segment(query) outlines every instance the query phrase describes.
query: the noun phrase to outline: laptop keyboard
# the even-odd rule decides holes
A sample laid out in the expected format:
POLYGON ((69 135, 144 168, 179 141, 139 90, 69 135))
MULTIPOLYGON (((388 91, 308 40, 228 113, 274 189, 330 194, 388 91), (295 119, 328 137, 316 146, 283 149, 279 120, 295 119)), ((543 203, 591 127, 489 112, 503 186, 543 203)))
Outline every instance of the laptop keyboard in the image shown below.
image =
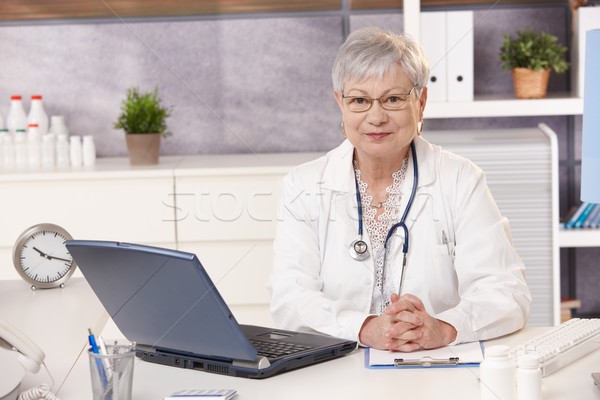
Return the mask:
POLYGON ((295 344, 284 342, 269 342, 250 339, 250 342, 253 344, 257 351, 258 355, 263 356, 269 358, 275 358, 285 356, 296 353, 302 351, 311 349, 313 347, 310 346, 295 344))

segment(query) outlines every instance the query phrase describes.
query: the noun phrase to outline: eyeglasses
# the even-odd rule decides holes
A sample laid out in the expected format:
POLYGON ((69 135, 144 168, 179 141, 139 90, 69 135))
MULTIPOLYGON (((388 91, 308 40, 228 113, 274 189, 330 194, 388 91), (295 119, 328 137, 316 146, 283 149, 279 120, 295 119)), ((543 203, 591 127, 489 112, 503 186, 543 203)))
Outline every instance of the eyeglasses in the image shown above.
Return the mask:
POLYGON ((346 107, 352 112, 364 112, 370 110, 376 100, 378 101, 383 109, 390 111, 402 110, 406 108, 409 102, 413 100, 413 96, 412 95, 416 86, 415 86, 406 94, 391 94, 377 98, 373 98, 366 96, 345 96, 342 92, 342 98, 346 107))

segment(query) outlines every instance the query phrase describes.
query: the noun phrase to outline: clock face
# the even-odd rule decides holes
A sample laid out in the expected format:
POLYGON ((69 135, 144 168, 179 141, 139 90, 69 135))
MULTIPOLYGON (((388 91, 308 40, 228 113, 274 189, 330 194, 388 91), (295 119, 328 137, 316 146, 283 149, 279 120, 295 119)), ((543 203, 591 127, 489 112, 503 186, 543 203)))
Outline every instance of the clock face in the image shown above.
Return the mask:
POLYGON ((76 266, 65 245, 66 241, 73 238, 63 229, 57 226, 49 224, 41 224, 30 228, 21 235, 17 241, 13 257, 16 269, 23 278, 35 287, 46 288, 60 286, 72 275, 76 266))

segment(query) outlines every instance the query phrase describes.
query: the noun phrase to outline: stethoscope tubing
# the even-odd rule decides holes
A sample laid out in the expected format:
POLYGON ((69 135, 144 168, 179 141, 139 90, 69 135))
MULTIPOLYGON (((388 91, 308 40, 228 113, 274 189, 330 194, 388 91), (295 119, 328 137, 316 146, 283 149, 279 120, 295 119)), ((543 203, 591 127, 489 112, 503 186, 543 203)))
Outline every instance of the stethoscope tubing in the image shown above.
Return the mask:
MULTIPOLYGON (((405 256, 408 252, 409 244, 409 235, 407 226, 405 222, 413 203, 418 185, 418 164, 414 142, 410 143, 413 163, 413 183, 410 196, 403 214, 399 222, 396 223, 389 229, 384 242, 384 249, 387 250, 387 243, 397 228, 402 227, 404 234, 403 252, 405 256)), ((358 181, 355 175, 355 183, 358 218, 358 239, 351 244, 351 249, 356 247, 355 244, 361 241, 361 245, 367 246, 362 239, 363 235, 363 212, 358 181)), ((365 246, 365 252, 368 251, 365 246)))

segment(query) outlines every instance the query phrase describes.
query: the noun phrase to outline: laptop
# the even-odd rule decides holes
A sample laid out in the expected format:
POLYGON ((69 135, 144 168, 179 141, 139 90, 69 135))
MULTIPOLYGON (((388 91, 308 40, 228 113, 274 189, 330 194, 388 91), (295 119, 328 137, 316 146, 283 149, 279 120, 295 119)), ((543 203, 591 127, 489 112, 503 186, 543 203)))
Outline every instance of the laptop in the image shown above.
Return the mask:
POLYGON ((276 374, 343 356, 355 350, 357 342, 317 334, 303 333, 257 326, 239 324, 208 275, 196 255, 185 252, 122 242, 69 240, 66 246, 91 287, 117 326, 128 340, 136 343, 136 356, 145 361, 166 365, 246 378, 266 378, 276 374))

